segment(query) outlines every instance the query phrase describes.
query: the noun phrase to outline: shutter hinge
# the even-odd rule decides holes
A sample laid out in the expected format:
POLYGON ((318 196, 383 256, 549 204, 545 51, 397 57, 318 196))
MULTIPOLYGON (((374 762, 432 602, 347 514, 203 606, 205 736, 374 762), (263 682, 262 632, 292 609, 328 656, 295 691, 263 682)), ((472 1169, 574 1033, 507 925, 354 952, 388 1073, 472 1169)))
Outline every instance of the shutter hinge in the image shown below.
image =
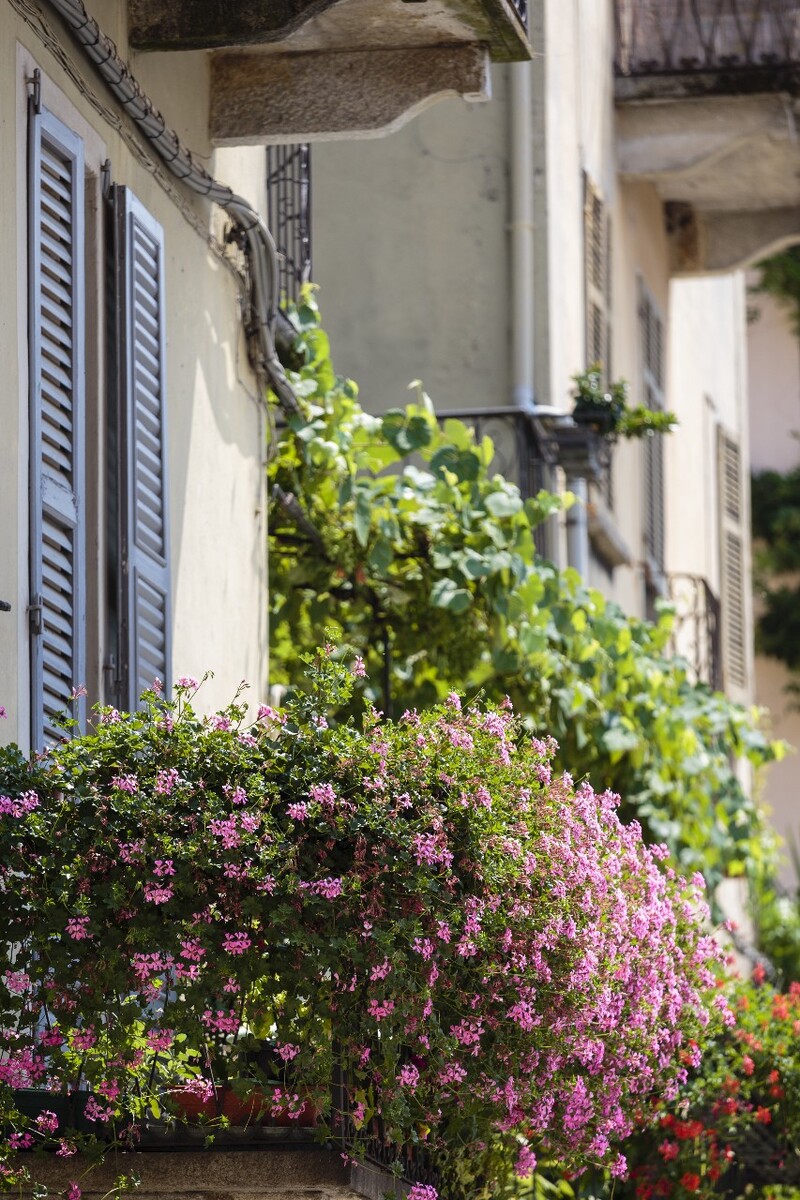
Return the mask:
POLYGON ((121 679, 119 675, 116 655, 110 654, 103 664, 103 672, 105 683, 105 694, 108 699, 117 706, 120 706, 122 683, 121 679))
POLYGON ((108 200, 110 195, 112 185, 111 178, 111 162, 109 158, 106 158, 101 167, 101 179, 102 195, 104 200, 108 200))
POLYGON ((44 626, 43 616, 44 612, 44 605, 43 596, 39 593, 33 595, 31 602, 28 607, 29 626, 31 634, 35 636, 41 636, 43 632, 44 626))
POLYGON ((11 603, 7 601, 0 600, 0 611, 9 612, 11 611, 11 603))
POLYGON ((32 77, 27 81, 30 88, 30 96, 32 103, 34 114, 39 115, 41 111, 41 72, 39 68, 35 68, 32 77))

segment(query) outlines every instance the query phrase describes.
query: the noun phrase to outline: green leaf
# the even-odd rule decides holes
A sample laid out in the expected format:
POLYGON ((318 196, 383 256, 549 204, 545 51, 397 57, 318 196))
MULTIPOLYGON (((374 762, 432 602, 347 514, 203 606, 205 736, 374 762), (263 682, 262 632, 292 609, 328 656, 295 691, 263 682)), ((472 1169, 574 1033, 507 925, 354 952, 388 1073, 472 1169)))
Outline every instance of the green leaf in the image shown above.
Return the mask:
POLYGON ((491 515, 497 518, 506 518, 516 515, 523 507, 521 498, 517 492, 509 491, 495 491, 488 494, 484 499, 484 506, 491 515))

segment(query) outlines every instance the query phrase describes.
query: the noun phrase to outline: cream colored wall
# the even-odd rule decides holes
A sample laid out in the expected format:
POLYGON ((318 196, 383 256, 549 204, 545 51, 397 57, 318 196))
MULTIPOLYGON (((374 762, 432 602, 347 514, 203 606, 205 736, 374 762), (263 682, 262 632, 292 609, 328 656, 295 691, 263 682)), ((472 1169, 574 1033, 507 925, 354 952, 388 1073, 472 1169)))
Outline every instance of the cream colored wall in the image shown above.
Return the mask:
MULTIPOLYGON (((784 472, 800 466, 800 441, 793 435, 800 430, 800 348, 785 311, 768 296, 750 296, 749 303, 759 316, 748 325, 748 383, 751 454, 753 470, 773 469, 784 472)), ((800 849, 800 714, 786 690, 791 678, 784 664, 758 655, 755 660, 756 701, 770 710, 773 734, 786 740, 795 749, 782 762, 771 766, 765 773, 763 798, 772 815, 773 823, 783 838, 800 849)), ((800 881, 787 856, 782 875, 785 885, 796 887, 800 881)))
MULTIPOLYGON (((209 234, 222 228, 220 220, 203 201, 187 197, 177 184, 167 183, 165 190, 105 115, 116 121, 119 110, 65 35, 62 42, 83 83, 80 89, 8 3, 0 9, 0 112, 7 118, 0 123, 0 202, 6 235, 0 246, 0 277, 16 283, 0 293, 0 356, 5 374, 0 404, 0 512, 0 597, 14 602, 13 613, 0 615, 0 703, 6 704, 10 720, 0 723, 0 739, 26 742, 28 735, 27 539, 27 415, 25 149, 26 107, 24 77, 35 64, 42 69, 44 103, 87 138, 87 169, 92 170, 107 156, 115 183, 129 185, 165 229, 166 257, 167 369, 170 530, 172 545, 173 675, 216 672, 202 696, 205 707, 227 703, 243 677, 252 683, 254 700, 265 694, 267 664, 264 421, 241 335, 238 280, 220 255, 209 248, 209 234)), ((263 206, 263 150, 209 152, 206 132, 206 56, 194 55, 178 68, 171 57, 137 55, 133 67, 146 91, 192 149, 230 184, 263 206)), ((88 427, 92 445, 87 445, 89 518, 97 524, 103 511, 101 464, 95 447, 102 442, 102 404, 93 399, 90 381, 88 427)), ((125 52, 123 0, 97 0, 88 7, 125 52)), ((102 571, 91 571, 88 614, 91 642, 102 607, 102 571)), ((95 699, 100 694, 103 645, 87 683, 95 699)), ((100 346, 89 348, 96 376, 102 366, 100 346)), ((97 196, 97 181, 89 179, 88 193, 97 196)))
POLYGON ((312 151, 312 217, 314 270, 325 327, 330 332, 336 369, 358 380, 364 407, 375 412, 406 403, 408 382, 421 378, 438 409, 510 404, 508 301, 506 71, 493 69, 493 100, 487 104, 469 104, 452 98, 439 103, 385 139, 315 144, 312 151))

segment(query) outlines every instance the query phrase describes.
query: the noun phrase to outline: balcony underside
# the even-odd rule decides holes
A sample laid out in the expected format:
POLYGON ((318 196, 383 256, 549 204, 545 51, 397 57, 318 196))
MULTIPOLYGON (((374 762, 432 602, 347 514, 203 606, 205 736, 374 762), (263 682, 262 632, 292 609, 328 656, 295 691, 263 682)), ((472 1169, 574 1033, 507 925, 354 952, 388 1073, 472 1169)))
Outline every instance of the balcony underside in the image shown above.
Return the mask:
POLYGON ((521 0, 240 0, 222 5, 211 0, 128 0, 130 45, 137 50, 175 51, 279 44, 284 52, 325 51, 348 48, 404 48, 445 44, 461 41, 482 43, 488 47, 495 62, 530 59, 531 53, 523 17, 525 6, 521 0))
POLYGON ((674 274, 723 272, 749 264, 778 247, 800 239, 800 140, 794 102, 785 95, 755 95, 690 97, 631 102, 618 105, 617 124, 620 171, 625 179, 653 184, 665 205, 674 274))
POLYGON ((489 62, 529 59, 531 52, 524 21, 527 0, 241 0, 223 5, 206 0, 129 0, 130 44, 137 50, 182 52, 210 49, 210 134, 216 145, 294 142, 341 137, 373 136, 393 130, 441 96, 457 96, 471 101, 489 99, 489 62))

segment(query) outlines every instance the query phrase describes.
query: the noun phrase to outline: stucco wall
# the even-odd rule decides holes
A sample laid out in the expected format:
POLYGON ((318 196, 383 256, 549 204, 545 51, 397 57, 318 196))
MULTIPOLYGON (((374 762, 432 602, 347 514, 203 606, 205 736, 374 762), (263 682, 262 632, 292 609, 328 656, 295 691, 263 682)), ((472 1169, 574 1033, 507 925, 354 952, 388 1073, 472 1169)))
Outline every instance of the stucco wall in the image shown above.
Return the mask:
MULTIPOLYGON (((62 31, 62 44, 82 83, 79 87, 8 3, 0 11, 0 149, 0 202, 6 235, 0 246, 0 277, 9 282, 0 293, 0 355, 4 372, 0 409, 3 435, 0 441, 0 598, 13 601, 13 613, 0 615, 0 701, 6 705, 10 720, 0 723, 0 739, 26 742, 28 735, 28 484, 26 280, 26 77, 37 64, 42 72, 42 102, 86 138, 87 195, 100 210, 99 164, 109 158, 113 182, 128 185, 164 228, 166 252, 168 478, 172 551, 173 675, 216 672, 201 698, 205 706, 227 703, 243 677, 254 685, 254 698, 265 694, 267 653, 264 455, 264 421, 241 335, 238 281, 219 255, 209 250, 208 236, 222 227, 208 205, 169 185, 183 206, 183 212, 105 115, 107 109, 115 120, 120 110, 62 31)), ((94 559, 103 552, 103 353, 101 341, 91 338, 87 354, 87 514, 90 521, 87 613, 91 640, 99 642, 99 653, 90 656, 88 686, 92 700, 101 696, 103 658, 108 651, 102 626, 104 578, 94 559)), ((138 55, 133 65, 143 86, 190 147, 206 157, 206 56, 191 55, 177 67, 173 58, 138 55)), ((212 154, 207 164, 256 202, 263 201, 263 150, 243 150, 212 154)), ((125 52, 125 6, 122 0, 97 0, 88 7, 125 52)), ((87 250, 87 279, 93 281, 95 306, 101 290, 100 257, 87 250)))
POLYGON ((406 403, 408 382, 420 378, 439 409, 510 403, 508 308, 506 70, 495 67, 492 78, 493 98, 488 104, 468 104, 455 98, 441 101, 387 139, 315 144, 312 150, 314 271, 325 327, 330 332, 336 369, 358 380, 364 406, 374 412, 406 403))
MULTIPOLYGON (((794 434, 800 430, 800 349, 785 310, 767 296, 750 296, 749 303, 760 314, 748 327, 748 378, 749 412, 752 465, 754 470, 774 469, 784 472, 800 465, 800 442, 794 434)), ((764 778, 763 799, 772 812, 772 821, 780 833, 800 850, 800 714, 787 689, 791 675, 780 661, 757 656, 755 660, 756 702, 770 709, 773 734, 786 740, 795 749, 782 762, 769 767, 764 778)), ((782 876, 786 885, 796 886, 800 881, 787 856, 782 876)))

